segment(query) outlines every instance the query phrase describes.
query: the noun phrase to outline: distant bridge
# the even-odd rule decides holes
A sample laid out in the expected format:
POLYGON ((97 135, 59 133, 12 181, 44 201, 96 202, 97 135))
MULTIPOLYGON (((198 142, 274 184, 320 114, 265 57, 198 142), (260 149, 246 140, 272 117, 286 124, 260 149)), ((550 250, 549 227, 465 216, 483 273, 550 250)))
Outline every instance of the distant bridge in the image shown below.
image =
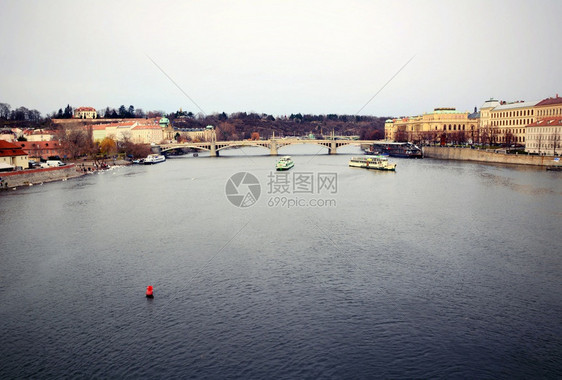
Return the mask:
POLYGON ((224 149, 239 147, 260 146, 270 150, 270 155, 274 156, 278 156, 278 149, 284 146, 299 144, 314 144, 324 146, 328 149, 328 154, 336 154, 339 147, 350 145, 357 145, 379 143, 383 141, 379 140, 342 140, 330 139, 324 140, 287 138, 289 139, 248 140, 232 141, 193 142, 160 144, 161 153, 165 153, 176 149, 185 148, 190 148, 205 151, 209 151, 211 156, 219 156, 219 152, 224 149))

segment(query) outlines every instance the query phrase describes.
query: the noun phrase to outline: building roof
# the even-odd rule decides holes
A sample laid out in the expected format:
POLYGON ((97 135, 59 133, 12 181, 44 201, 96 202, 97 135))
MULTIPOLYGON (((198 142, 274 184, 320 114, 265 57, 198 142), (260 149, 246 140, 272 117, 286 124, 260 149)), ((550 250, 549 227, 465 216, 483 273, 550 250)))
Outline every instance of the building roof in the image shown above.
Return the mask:
POLYGON ((34 149, 57 149, 61 147, 60 143, 57 141, 22 141, 20 142, 14 143, 18 145, 23 149, 25 150, 34 149))
POLYGON ((0 140, 0 157, 7 157, 22 156, 26 156, 29 155, 18 146, 12 143, 8 142, 4 140, 0 140))
POLYGON ((541 101, 536 104, 537 108, 539 106, 547 106, 557 104, 562 104, 562 97, 559 97, 557 93, 555 98, 548 98, 541 101))
POLYGON ((97 124, 89 126, 85 126, 84 129, 92 128, 92 130, 103 130, 107 128, 130 128, 134 126, 137 122, 135 121, 129 121, 127 122, 121 122, 105 124, 97 124))
POLYGON ((444 108, 435 108, 434 111, 426 113, 429 114, 463 114, 468 112, 457 111, 456 108, 451 108, 448 107, 444 108))
POLYGON ((75 112, 88 111, 94 111, 94 112, 96 111, 95 108, 91 107, 79 107, 75 109, 75 112))
POLYGON ((534 106, 537 105, 538 101, 518 101, 520 102, 515 102, 503 104, 496 107, 491 111, 500 111, 516 109, 521 108, 529 108, 534 106))
POLYGON ((501 104, 500 103, 498 100, 491 98, 489 100, 485 101, 485 103, 481 106, 481 110, 483 108, 494 108, 501 104))
POLYGON ((481 115, 479 111, 477 112, 475 112, 468 115, 468 119, 478 119, 482 116, 481 115))
POLYGON ((527 128, 532 127, 547 127, 558 126, 562 126, 562 116, 557 116, 559 117, 546 117, 528 125, 527 128))
POLYGON ((153 124, 142 124, 134 127, 132 129, 136 130, 151 129, 157 130, 161 130, 161 128, 159 125, 153 124))

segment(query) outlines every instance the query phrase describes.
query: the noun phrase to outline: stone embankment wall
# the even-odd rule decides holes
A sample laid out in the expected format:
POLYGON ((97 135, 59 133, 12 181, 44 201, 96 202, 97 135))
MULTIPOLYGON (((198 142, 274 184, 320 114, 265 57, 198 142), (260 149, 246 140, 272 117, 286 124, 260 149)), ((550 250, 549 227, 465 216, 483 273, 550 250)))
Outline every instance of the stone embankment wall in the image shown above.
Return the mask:
POLYGON ((424 157, 431 158, 451 160, 462 160, 495 163, 524 165, 547 166, 554 164, 553 157, 549 156, 522 155, 508 154, 485 150, 465 148, 437 147, 423 147, 423 151, 424 157))
POLYGON ((64 180, 80 176, 84 174, 80 169, 79 171, 75 164, 68 164, 62 167, 54 167, 50 168, 26 170, 11 172, 0 172, 0 178, 2 179, 0 187, 3 189, 24 186, 28 186, 32 184, 36 184, 60 180, 64 180))

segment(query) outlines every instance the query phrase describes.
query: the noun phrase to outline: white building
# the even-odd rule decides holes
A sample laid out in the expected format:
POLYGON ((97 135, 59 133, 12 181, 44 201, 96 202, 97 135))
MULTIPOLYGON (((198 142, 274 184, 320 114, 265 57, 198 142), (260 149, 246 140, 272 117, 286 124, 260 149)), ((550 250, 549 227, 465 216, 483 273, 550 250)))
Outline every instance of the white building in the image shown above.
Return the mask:
POLYGON ((74 118, 87 119, 93 119, 97 118, 97 111, 92 107, 79 107, 74 110, 74 118))
POLYGON ((562 116, 557 117, 549 117, 543 118, 527 126, 526 132, 527 136, 525 151, 529 153, 552 156, 553 155, 561 155, 562 151, 562 116))

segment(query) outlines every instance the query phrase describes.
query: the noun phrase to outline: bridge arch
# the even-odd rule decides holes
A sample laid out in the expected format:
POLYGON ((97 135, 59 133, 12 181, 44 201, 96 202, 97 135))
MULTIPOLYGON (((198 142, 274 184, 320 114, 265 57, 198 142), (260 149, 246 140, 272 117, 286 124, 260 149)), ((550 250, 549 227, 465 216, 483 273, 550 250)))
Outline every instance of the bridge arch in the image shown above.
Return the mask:
POLYGON ((261 147, 269 150, 271 145, 267 144, 250 144, 243 142, 239 142, 241 143, 227 144, 223 145, 221 144, 217 144, 217 146, 216 150, 218 151, 227 149, 231 148, 252 147, 261 147))
POLYGON ((211 149, 211 147, 201 146, 194 146, 183 145, 179 146, 174 146, 162 148, 161 146, 161 153, 164 153, 179 149, 195 149, 201 151, 210 151, 211 149))

